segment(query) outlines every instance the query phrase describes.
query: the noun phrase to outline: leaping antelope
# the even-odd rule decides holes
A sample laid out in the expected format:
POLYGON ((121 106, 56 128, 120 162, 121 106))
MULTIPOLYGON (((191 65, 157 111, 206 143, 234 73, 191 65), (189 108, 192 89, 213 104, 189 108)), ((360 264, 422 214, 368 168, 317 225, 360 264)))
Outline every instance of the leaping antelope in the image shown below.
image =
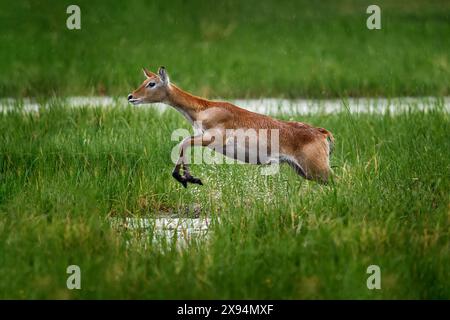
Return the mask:
POLYGON ((271 147, 271 140, 262 141, 261 136, 257 135, 258 145, 267 145, 268 153, 266 157, 258 158, 257 164, 281 163, 286 162, 301 176, 307 179, 323 182, 327 182, 331 173, 329 162, 329 157, 334 140, 332 134, 324 128, 317 128, 305 123, 279 120, 243 109, 228 102, 212 101, 194 96, 182 90, 170 82, 169 77, 164 67, 159 67, 157 74, 151 72, 144 68, 143 71, 146 78, 142 84, 128 96, 128 101, 133 104, 154 103, 161 102, 172 106, 184 116, 194 127, 195 134, 183 140, 180 144, 180 156, 171 175, 185 187, 187 187, 187 182, 202 185, 201 180, 192 176, 190 172, 186 157, 186 149, 190 146, 205 146, 217 149, 227 156, 226 150, 243 148, 246 155, 241 161, 249 162, 248 155, 251 151, 248 142, 243 145, 238 145, 235 139, 216 137, 227 137, 225 132, 229 129, 255 129, 278 130, 278 151, 271 147), (182 167, 184 174, 179 174, 182 167))

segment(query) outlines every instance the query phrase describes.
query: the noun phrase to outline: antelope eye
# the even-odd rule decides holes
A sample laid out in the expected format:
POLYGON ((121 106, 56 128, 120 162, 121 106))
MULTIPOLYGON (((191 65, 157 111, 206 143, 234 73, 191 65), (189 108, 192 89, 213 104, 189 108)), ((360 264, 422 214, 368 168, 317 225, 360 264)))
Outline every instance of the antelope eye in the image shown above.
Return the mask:
POLYGON ((154 87, 156 83, 154 82, 149 82, 147 85, 147 87, 154 87))

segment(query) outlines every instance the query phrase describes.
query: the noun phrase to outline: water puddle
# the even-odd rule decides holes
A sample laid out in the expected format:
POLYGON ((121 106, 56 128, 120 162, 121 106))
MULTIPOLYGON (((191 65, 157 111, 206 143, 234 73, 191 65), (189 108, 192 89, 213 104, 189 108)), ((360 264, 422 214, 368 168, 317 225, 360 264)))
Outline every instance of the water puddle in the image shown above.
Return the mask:
POLYGON ((124 233, 129 236, 128 245, 138 244, 147 248, 151 242, 152 247, 170 247, 174 245, 179 249, 186 247, 189 243, 196 242, 206 241, 210 236, 211 231, 209 229, 212 222, 212 218, 198 217, 191 218, 183 217, 161 217, 149 218, 125 217, 123 218, 110 218, 110 222, 113 228, 119 232, 124 233))

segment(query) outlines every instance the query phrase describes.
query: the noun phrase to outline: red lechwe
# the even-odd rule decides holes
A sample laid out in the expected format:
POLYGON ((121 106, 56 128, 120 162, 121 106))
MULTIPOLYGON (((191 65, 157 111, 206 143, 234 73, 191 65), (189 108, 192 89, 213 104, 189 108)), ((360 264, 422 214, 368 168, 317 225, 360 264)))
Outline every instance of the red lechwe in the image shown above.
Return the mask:
POLYGON ((180 112, 194 127, 195 134, 183 140, 180 145, 180 155, 172 174, 185 188, 188 183, 202 184, 201 180, 190 175, 186 149, 190 146, 208 146, 230 157, 229 151, 232 150, 232 157, 242 161, 252 163, 249 155, 258 153, 254 163, 259 164, 281 163, 286 162, 300 175, 305 178, 322 182, 327 182, 331 174, 329 159, 331 148, 334 140, 332 134, 325 129, 316 127, 300 122, 279 120, 243 109, 228 102, 212 101, 191 95, 171 83, 164 67, 160 67, 157 74, 150 72, 144 68, 145 79, 141 86, 128 95, 128 101, 133 104, 154 103, 160 102, 170 105, 180 112), (251 143, 247 137, 239 142, 237 134, 249 131, 256 132, 256 143, 251 143), (256 149, 265 149, 266 153, 262 157, 256 149), (236 150, 243 150, 243 156, 237 156, 236 150), (276 147, 271 136, 276 136, 276 147), (182 167, 184 174, 179 174, 182 167))

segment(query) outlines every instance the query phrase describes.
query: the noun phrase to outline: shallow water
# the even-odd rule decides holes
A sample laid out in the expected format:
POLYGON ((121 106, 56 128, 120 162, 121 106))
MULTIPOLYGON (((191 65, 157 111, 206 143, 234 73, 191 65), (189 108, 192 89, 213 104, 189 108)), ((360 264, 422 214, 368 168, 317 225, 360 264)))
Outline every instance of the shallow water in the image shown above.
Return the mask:
MULTIPOLYGON (((299 114, 303 115, 320 113, 321 114, 331 114, 344 111, 352 113, 366 113, 383 114, 387 112, 394 114, 405 112, 411 110, 428 110, 436 108, 436 101, 442 101, 443 110, 450 113, 450 97, 439 98, 431 97, 400 97, 398 98, 358 98, 317 100, 297 99, 290 100, 286 99, 265 98, 259 99, 247 99, 229 100, 233 103, 248 110, 264 114, 281 114, 290 115, 299 114)), ((95 107, 124 106, 128 104, 125 98, 103 97, 70 97, 61 100, 68 105, 74 107, 90 106, 95 107)), ((5 112, 14 108, 15 105, 21 105, 23 112, 30 112, 37 111, 43 107, 48 107, 52 105, 52 101, 41 104, 31 99, 16 100, 9 98, 0 99, 0 111, 5 112)), ((169 108, 165 104, 151 104, 139 105, 135 108, 153 108, 161 112, 169 108)))
POLYGON ((113 227, 120 232, 127 232, 134 241, 129 241, 130 246, 135 241, 140 242, 139 244, 147 247, 150 242, 154 245, 160 245, 165 242, 169 246, 175 242, 176 248, 182 248, 194 241, 202 241, 207 240, 210 234, 209 228, 211 224, 211 218, 181 218, 167 217, 145 218, 125 217, 123 218, 111 218, 110 222, 113 227))

